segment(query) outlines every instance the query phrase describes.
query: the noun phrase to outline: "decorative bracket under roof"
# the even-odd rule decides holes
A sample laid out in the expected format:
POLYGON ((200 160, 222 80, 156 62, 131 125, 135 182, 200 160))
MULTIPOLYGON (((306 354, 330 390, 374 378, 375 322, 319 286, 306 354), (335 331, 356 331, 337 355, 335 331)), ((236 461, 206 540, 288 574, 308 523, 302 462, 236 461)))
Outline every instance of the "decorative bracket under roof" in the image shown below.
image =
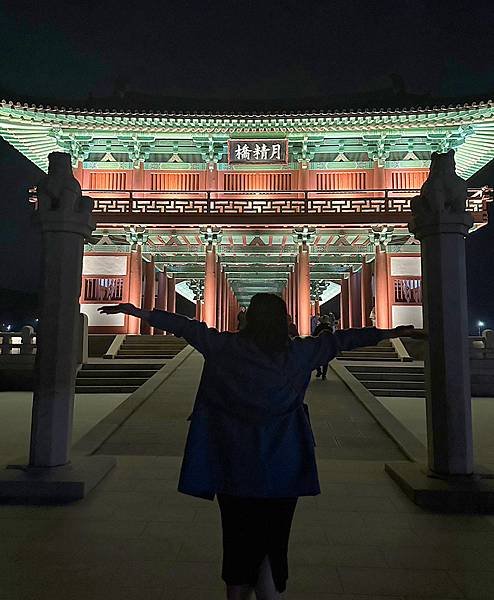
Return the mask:
POLYGON ((222 236, 222 231, 218 228, 208 227, 201 230, 200 233, 200 238, 205 245, 210 245, 217 246, 221 244, 222 236))
POLYGON ((144 163, 149 157, 151 150, 149 144, 145 144, 138 140, 137 136, 133 136, 128 145, 128 151, 129 161, 132 162, 134 168, 138 169, 141 163, 144 163))
POLYGON ((193 141, 199 150, 203 160, 210 168, 214 168, 215 164, 221 161, 222 157, 226 154, 226 140, 216 140, 211 136, 207 137, 194 137, 193 141))
POLYGON ((384 249, 390 242, 392 238, 393 232, 393 227, 388 226, 384 225, 384 226, 373 227, 369 234, 370 242, 375 246, 384 249))
POLYGON ((294 162, 299 162, 307 168, 308 163, 313 160, 314 157, 324 139, 324 136, 313 137, 315 136, 303 136, 302 140, 294 140, 290 137, 290 150, 294 162))
POLYGON ((148 240, 149 236, 149 232, 143 227, 132 225, 128 227, 125 227, 125 231, 126 237, 131 247, 142 246, 146 244, 148 240))
POLYGON ((293 230, 293 242, 299 246, 304 245, 310 245, 314 240, 315 235, 316 231, 315 228, 310 228, 306 226, 301 228, 297 228, 293 230))

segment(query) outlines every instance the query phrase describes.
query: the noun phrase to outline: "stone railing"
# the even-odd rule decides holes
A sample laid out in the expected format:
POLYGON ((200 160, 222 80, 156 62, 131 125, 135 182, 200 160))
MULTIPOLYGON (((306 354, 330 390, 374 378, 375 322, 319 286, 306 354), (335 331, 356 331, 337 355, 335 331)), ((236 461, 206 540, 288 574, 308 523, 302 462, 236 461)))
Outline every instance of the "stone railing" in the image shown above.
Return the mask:
POLYGON ((20 332, 0 332, 0 358, 2 357, 16 355, 34 355, 36 352, 36 334, 32 326, 24 326, 20 332))
POLYGON ((486 330, 482 332, 482 336, 469 336, 469 350, 471 359, 494 359, 494 330, 486 330))

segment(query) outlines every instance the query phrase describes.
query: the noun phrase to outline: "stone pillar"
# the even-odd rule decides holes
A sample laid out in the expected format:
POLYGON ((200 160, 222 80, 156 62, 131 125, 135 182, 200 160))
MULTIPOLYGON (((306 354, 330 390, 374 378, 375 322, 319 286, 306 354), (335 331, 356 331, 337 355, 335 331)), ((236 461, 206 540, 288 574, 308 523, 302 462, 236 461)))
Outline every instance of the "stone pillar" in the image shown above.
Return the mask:
POLYGON ((340 300, 340 328, 345 329, 349 327, 349 279, 344 277, 341 281, 340 300))
MULTIPOLYGON (((145 285, 144 289, 143 308, 147 310, 153 310, 155 306, 155 291, 156 287, 155 282, 155 270, 154 257, 151 257, 150 261, 144 263, 145 285)), ((153 329, 145 319, 141 320, 140 331, 142 335, 148 335, 153 333, 153 329)))
POLYGON ((216 245, 207 243, 206 248, 205 275, 204 290, 204 313, 203 318, 209 327, 216 327, 216 304, 217 284, 216 280, 217 268, 216 245))
MULTIPOLYGON (((137 244, 135 250, 131 251, 129 259, 130 260, 129 277, 129 302, 140 308, 142 303, 142 248, 140 244, 137 244)), ((137 317, 127 316, 127 332, 130 334, 138 334, 140 330, 140 321, 137 317)))
POLYGON ((310 335, 310 319, 311 315, 310 298, 310 276, 309 253, 309 246, 305 243, 299 246, 298 262, 299 266, 298 297, 298 324, 299 334, 302 336, 310 335))
POLYGON ((377 327, 386 329, 390 327, 389 310, 389 300, 388 295, 389 291, 388 284, 388 264, 385 246, 382 250, 380 246, 376 246, 375 255, 375 305, 376 325, 377 327))
POLYGON ((175 281, 175 277, 173 274, 168 278, 167 287, 167 311, 174 313, 176 312, 176 300, 175 281))
POLYGON ((361 304, 362 326, 371 326, 370 314, 372 309, 372 273, 371 264, 367 262, 365 256, 362 258, 361 281, 361 285, 360 289, 361 293, 361 304))
POLYGON ((466 182, 454 173, 454 151, 445 154, 432 156, 430 175, 422 187, 420 195, 413 199, 411 204, 413 216, 409 229, 421 243, 424 324, 429 336, 425 359, 427 422, 429 467, 432 472, 446 476, 469 475, 473 473, 473 458, 470 373, 468 339, 468 320, 465 252, 465 238, 473 222, 471 214, 465 211, 467 192, 466 182))
POLYGON ((48 175, 44 176, 38 186, 38 209, 36 215, 42 241, 42 269, 40 297, 40 318, 37 333, 37 351, 35 369, 35 389, 33 397, 30 456, 30 467, 54 467, 66 465, 69 461, 72 432, 74 396, 80 321, 80 311, 79 300, 81 288, 84 241, 89 238, 94 228, 91 218, 92 203, 90 199, 82 196, 80 185, 72 174, 70 158, 68 154, 56 152, 50 154, 48 175))

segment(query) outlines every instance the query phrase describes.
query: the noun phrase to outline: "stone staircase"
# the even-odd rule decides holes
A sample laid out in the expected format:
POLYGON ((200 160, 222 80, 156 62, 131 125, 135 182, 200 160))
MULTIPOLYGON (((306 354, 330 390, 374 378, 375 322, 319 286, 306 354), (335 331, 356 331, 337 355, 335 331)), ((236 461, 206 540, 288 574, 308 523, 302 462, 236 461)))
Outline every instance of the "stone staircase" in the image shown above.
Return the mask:
POLYGON ((163 366, 163 363, 158 362, 150 363, 131 363, 115 360, 106 360, 103 362, 91 363, 83 365, 77 376, 75 393, 125 393, 130 394, 134 392, 163 366))
POLYGON ((173 336, 155 335, 127 335, 117 354, 117 358, 128 359, 160 359, 164 360, 171 359, 188 344, 183 339, 173 336))
POLYGON ((354 350, 341 352, 338 358, 347 361, 391 361, 400 362, 400 359, 393 345, 389 340, 381 341, 377 346, 359 348, 354 350))
POLYGON ((402 397, 425 397, 425 380, 424 369, 422 365, 413 365, 409 363, 392 363, 390 364, 377 364, 373 365, 365 364, 345 365, 348 370, 355 377, 375 396, 402 397))
POLYGON ((77 376, 75 393, 133 393, 163 366, 165 362, 176 356, 187 344, 183 339, 172 336, 127 335, 115 358, 91 362, 82 366, 77 376))

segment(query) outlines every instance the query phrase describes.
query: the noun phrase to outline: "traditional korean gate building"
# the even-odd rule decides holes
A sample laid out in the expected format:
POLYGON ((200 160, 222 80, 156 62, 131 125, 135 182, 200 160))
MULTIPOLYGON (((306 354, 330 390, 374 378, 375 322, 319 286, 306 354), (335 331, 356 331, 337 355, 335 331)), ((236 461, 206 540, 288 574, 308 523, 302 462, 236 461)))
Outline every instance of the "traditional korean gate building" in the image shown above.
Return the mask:
MULTIPOLYGON (((427 177, 431 152, 456 149, 457 172, 466 179, 494 158, 494 102, 420 109, 288 114, 182 114, 38 107, 3 101, 0 105, 0 135, 35 164, 46 170, 48 153, 63 150, 72 155, 74 172, 86 195, 93 197, 97 227, 93 242, 86 247, 81 302, 92 332, 137 333, 137 320, 121 315, 98 315, 97 308, 103 304, 128 301, 175 310, 175 291, 196 302, 196 315, 221 329, 234 329, 239 306, 247 304, 254 293, 267 290, 284 296, 302 334, 309 333, 310 316, 321 303, 340 293, 342 326, 368 325, 373 307, 378 327, 389 327, 404 323, 422 324, 420 245, 409 232, 410 201, 427 177)), ((468 209, 473 214, 475 230, 486 223, 491 190, 485 188, 468 190, 468 209)))

